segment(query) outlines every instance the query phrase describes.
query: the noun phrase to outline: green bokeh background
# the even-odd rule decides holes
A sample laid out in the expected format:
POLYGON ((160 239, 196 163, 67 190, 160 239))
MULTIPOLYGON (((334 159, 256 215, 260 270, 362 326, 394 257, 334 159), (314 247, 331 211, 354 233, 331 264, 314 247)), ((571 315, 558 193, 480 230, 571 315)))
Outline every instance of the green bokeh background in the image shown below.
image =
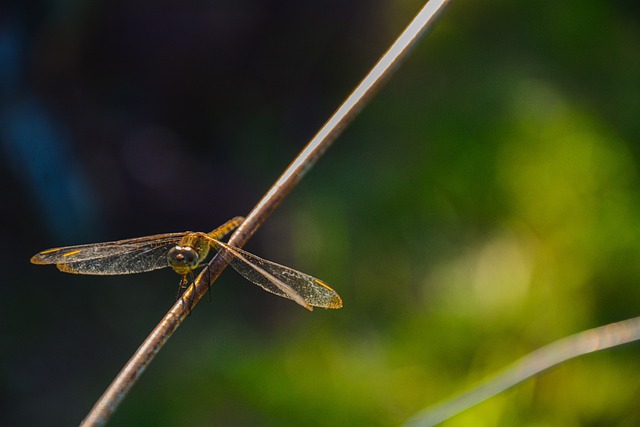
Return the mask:
MULTIPOLYGON (((389 82, 247 246, 254 253, 320 277, 342 294, 344 309, 309 313, 247 284, 229 270, 212 290, 212 302, 200 304, 140 379, 115 416, 112 425, 161 426, 399 425, 420 410, 464 390, 536 348, 579 331, 637 315, 640 298, 640 119, 640 12, 635 2, 583 0, 528 2, 454 2, 389 82)), ((81 242, 54 240, 41 224, 36 205, 24 199, 33 216, 21 232, 20 259, 11 259, 3 306, 5 350, 3 356, 3 408, 8 425, 65 425, 79 422, 130 355, 171 304, 176 280, 169 272, 122 278, 76 277, 25 264, 30 255, 47 247, 81 242)), ((299 104, 277 100, 282 81, 271 84, 259 104, 244 89, 224 116, 234 143, 220 139, 226 167, 212 161, 195 195, 185 190, 176 210, 161 211, 162 193, 145 193, 143 199, 158 199, 128 215, 138 218, 121 230, 108 208, 101 214, 108 226, 99 239, 107 240, 182 229, 211 229, 231 216, 246 213, 421 6, 418 1, 399 1, 350 4, 350 14, 324 39, 310 23, 322 13, 301 14, 302 4, 286 15, 297 27, 262 24, 266 35, 278 31, 282 44, 237 53, 248 64, 262 64, 270 49, 299 44, 301 53, 308 51, 305 41, 321 47, 314 58, 278 64, 293 74, 307 72, 319 79, 299 104), (198 203, 201 198, 214 200, 219 210, 189 222, 191 211, 210 211, 198 203), (299 30, 308 23, 315 32, 299 30)), ((445 426, 640 426, 640 348, 637 344, 568 362, 446 422, 445 426)))

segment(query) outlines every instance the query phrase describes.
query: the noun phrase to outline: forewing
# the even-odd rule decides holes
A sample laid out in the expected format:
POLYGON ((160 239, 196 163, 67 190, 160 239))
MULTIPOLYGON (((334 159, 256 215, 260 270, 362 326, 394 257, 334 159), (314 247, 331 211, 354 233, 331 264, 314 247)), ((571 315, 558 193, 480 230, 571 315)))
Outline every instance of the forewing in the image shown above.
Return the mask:
POLYGON ((30 261, 36 264, 56 264, 61 271, 80 274, 109 275, 138 273, 152 270, 167 267, 167 251, 178 242, 187 233, 170 233, 166 234, 104 243, 80 245, 46 250, 34 256, 30 261))
POLYGON ((216 240, 214 245, 223 247, 228 255, 230 264, 237 272, 251 282, 258 285, 267 291, 292 300, 309 309, 313 306, 325 308, 342 308, 342 300, 336 292, 322 281, 309 275, 279 264, 263 259, 241 249, 227 245, 216 240))

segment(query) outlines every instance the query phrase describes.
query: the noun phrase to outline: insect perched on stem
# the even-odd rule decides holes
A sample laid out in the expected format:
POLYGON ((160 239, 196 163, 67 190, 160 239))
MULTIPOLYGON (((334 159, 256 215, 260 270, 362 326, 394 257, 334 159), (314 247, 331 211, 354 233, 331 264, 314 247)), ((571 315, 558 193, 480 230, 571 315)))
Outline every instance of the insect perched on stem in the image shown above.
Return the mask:
POLYGON ((54 264, 63 272, 78 274, 103 275, 134 274, 169 267, 182 276, 181 286, 185 284, 187 275, 200 266, 208 255, 210 248, 214 248, 222 256, 226 257, 233 268, 246 279, 279 296, 291 299, 309 310, 313 307, 332 308, 342 308, 342 300, 336 292, 322 281, 306 274, 282 265, 265 260, 238 248, 225 244, 219 240, 240 225, 245 218, 236 217, 209 233, 193 232, 169 233, 117 241, 71 246, 45 250, 32 257, 31 262, 35 264, 54 264))

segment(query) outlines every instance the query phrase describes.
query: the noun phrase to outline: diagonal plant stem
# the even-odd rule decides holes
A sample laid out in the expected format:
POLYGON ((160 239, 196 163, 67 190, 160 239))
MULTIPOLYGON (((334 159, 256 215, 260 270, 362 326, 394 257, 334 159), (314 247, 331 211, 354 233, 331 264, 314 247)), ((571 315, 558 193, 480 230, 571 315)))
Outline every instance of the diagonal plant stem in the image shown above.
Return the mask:
POLYGON ((451 399, 426 409, 413 416, 403 427, 429 427, 437 425, 486 400, 542 372, 571 359, 594 352, 603 350, 640 340, 640 317, 633 318, 584 331, 561 339, 536 350, 523 357, 494 376, 484 381, 470 390, 451 399))
MULTIPOLYGON (((423 35, 449 0, 431 0, 420 11, 413 20, 372 69, 288 167, 248 215, 245 221, 232 235, 228 244, 237 247, 242 247, 252 235, 276 208, 327 149, 342 131, 398 66, 400 62, 423 35)), ((193 283, 154 329, 117 376, 82 422, 83 426, 97 426, 106 424, 130 389, 157 353, 207 291, 230 261, 228 256, 215 256, 193 283)))

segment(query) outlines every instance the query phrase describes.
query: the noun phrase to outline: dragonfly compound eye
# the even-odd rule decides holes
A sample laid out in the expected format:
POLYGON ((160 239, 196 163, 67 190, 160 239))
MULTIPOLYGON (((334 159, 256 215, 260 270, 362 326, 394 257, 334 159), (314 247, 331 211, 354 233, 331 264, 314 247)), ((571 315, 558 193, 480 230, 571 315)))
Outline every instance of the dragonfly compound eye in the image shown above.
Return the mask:
POLYGON ((198 256, 196 252, 193 248, 186 246, 175 246, 169 250, 167 256, 169 265, 179 274, 186 274, 190 271, 196 268, 199 262, 198 256))

